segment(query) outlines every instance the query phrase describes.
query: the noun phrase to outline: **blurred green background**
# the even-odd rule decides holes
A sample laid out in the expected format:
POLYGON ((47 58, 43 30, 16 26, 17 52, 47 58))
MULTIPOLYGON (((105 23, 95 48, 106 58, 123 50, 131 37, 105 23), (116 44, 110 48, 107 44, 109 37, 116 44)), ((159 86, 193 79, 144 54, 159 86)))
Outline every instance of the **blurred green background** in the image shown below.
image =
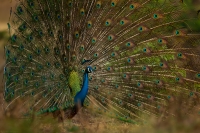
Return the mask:
MULTIPOLYGON (((3 70, 5 62, 4 57, 4 47, 6 44, 8 40, 8 31, 7 24, 9 20, 10 10, 11 7, 15 7, 16 1, 19 1, 17 0, 0 0, 0 105, 2 104, 3 94, 3 70)), ((184 4, 187 4, 193 13, 194 16, 197 15, 197 11, 200 10, 200 0, 183 0, 184 4)), ((199 15, 199 20, 194 21, 190 23, 189 22, 190 27, 197 32, 200 32, 200 12, 199 15)), ((125 129, 122 128, 123 132, 127 130, 128 132, 130 129, 128 126, 124 125, 124 127, 125 129)), ((0 106, 0 119, 1 121, 2 115, 2 109, 0 106)), ((92 129, 91 132, 96 131, 98 130, 95 127, 93 131, 92 129)), ((102 126, 97 124, 98 129, 100 127, 102 126)), ((101 120, 97 119, 98 122, 104 120, 101 120)), ((145 132, 145 130, 141 130, 141 132, 145 132)), ((107 127, 103 125, 102 127, 104 128, 107 127)), ((68 129, 67 132, 69 131, 69 133, 71 129, 68 129)), ((0 129, 2 123, 0 122, 0 129)), ((173 126, 173 122, 172 121, 171 126, 173 126)), ((135 131, 135 128, 139 128, 136 126, 134 128, 135 131)), ((184 126, 182 125, 178 125, 182 127, 184 126)), ((77 128, 72 126, 72 128, 77 128)), ((116 125, 116 122, 113 123, 116 125)), ((114 126, 112 130, 115 128, 114 126)), ((102 122, 105 123, 105 122, 106 121, 102 122)), ((155 130, 151 131, 154 132, 154 131, 155 130)), ((199 129, 198 132, 200 132, 199 129)), ((91 113, 90 115, 92 116, 91 113)), ((170 128, 170 123, 169 126, 170 128)), ((1 133, 1 128, 0 131, 1 133)), ((177 133, 176 130, 175 132, 177 133)), ((172 1, 174 0, 170 0, 172 1)), ((180 1, 182 0, 178 0, 180 1)), ((78 117, 80 116, 76 116, 78 117)), ((88 117, 87 115, 86 117, 88 117)), ((77 118, 79 119, 81 118, 77 118)), ((92 126, 91 128, 93 128, 92 126)), ((149 132, 151 132, 150 130, 149 132)))
POLYGON ((11 2, 11 0, 0 0, 0 93, 2 90, 3 84, 2 80, 3 76, 3 67, 5 62, 3 56, 4 58, 4 51, 3 46, 7 44, 6 43, 8 39, 8 35, 7 24, 9 19, 10 9, 11 7, 15 5, 16 2, 11 2))

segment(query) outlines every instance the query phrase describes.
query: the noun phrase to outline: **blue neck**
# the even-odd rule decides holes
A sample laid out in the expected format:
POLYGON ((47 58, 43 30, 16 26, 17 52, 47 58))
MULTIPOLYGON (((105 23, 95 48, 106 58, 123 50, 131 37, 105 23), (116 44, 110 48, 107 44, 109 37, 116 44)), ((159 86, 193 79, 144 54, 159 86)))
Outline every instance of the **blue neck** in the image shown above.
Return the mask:
POLYGON ((74 101, 75 105, 79 105, 79 103, 82 107, 83 105, 83 103, 86 97, 88 90, 89 81, 88 78, 88 73, 85 72, 83 76, 83 84, 81 90, 78 92, 77 93, 75 97, 74 96, 74 101))

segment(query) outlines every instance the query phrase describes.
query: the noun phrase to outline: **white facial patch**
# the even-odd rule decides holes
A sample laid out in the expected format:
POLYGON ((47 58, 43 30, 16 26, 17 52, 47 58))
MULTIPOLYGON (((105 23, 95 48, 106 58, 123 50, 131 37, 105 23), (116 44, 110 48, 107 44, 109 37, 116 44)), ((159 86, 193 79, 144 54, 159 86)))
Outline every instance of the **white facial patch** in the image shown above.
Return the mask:
POLYGON ((88 67, 88 72, 91 72, 89 68, 88 67))

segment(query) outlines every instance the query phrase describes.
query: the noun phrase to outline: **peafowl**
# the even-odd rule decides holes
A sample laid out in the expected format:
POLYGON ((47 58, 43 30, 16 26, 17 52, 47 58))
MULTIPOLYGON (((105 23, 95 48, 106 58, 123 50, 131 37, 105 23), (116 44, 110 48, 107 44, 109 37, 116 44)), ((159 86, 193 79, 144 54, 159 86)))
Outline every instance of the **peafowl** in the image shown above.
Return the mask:
POLYGON ((92 106, 97 112, 106 112, 107 115, 127 121, 144 120, 144 116, 160 117, 165 118, 169 116, 174 116, 170 109, 176 101, 182 101, 183 105, 179 109, 189 108, 186 114, 192 114, 189 109, 194 107, 198 111, 200 84, 200 34, 191 28, 191 23, 198 18, 197 13, 190 11, 184 1, 154 0, 18 0, 16 6, 11 11, 8 26, 10 37, 5 48, 5 53, 6 63, 4 69, 5 86, 4 97, 7 104, 4 111, 6 111, 16 104, 18 100, 22 100, 21 107, 18 111, 21 117, 27 117, 34 112, 38 115, 49 113, 53 113, 55 117, 60 117, 62 113, 62 120, 71 118, 75 116, 81 107, 88 107, 92 106))

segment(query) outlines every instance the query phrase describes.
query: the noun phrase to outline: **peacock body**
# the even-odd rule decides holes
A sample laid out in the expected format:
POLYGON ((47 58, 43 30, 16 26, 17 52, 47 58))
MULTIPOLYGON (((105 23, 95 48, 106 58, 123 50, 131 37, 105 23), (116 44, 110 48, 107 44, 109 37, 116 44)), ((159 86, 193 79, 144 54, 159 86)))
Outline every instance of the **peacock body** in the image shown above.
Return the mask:
POLYGON ((34 111, 39 114, 61 110, 66 111, 64 118, 71 118, 77 113, 79 107, 93 105, 96 109, 104 112, 108 112, 113 116, 123 119, 143 119, 141 115, 146 115, 157 117, 164 113, 165 116, 172 115, 169 108, 177 99, 181 98, 185 106, 180 107, 197 108, 200 88, 200 60, 199 56, 200 46, 200 34, 193 32, 188 24, 194 19, 198 19, 196 15, 190 13, 185 5, 179 1, 149 0, 83 0, 19 0, 18 4, 11 12, 11 18, 8 24, 10 38, 5 48, 6 63, 4 71, 5 79, 5 91, 4 96, 7 103, 6 111, 10 109, 20 98, 22 109, 18 111, 24 116, 34 111))

